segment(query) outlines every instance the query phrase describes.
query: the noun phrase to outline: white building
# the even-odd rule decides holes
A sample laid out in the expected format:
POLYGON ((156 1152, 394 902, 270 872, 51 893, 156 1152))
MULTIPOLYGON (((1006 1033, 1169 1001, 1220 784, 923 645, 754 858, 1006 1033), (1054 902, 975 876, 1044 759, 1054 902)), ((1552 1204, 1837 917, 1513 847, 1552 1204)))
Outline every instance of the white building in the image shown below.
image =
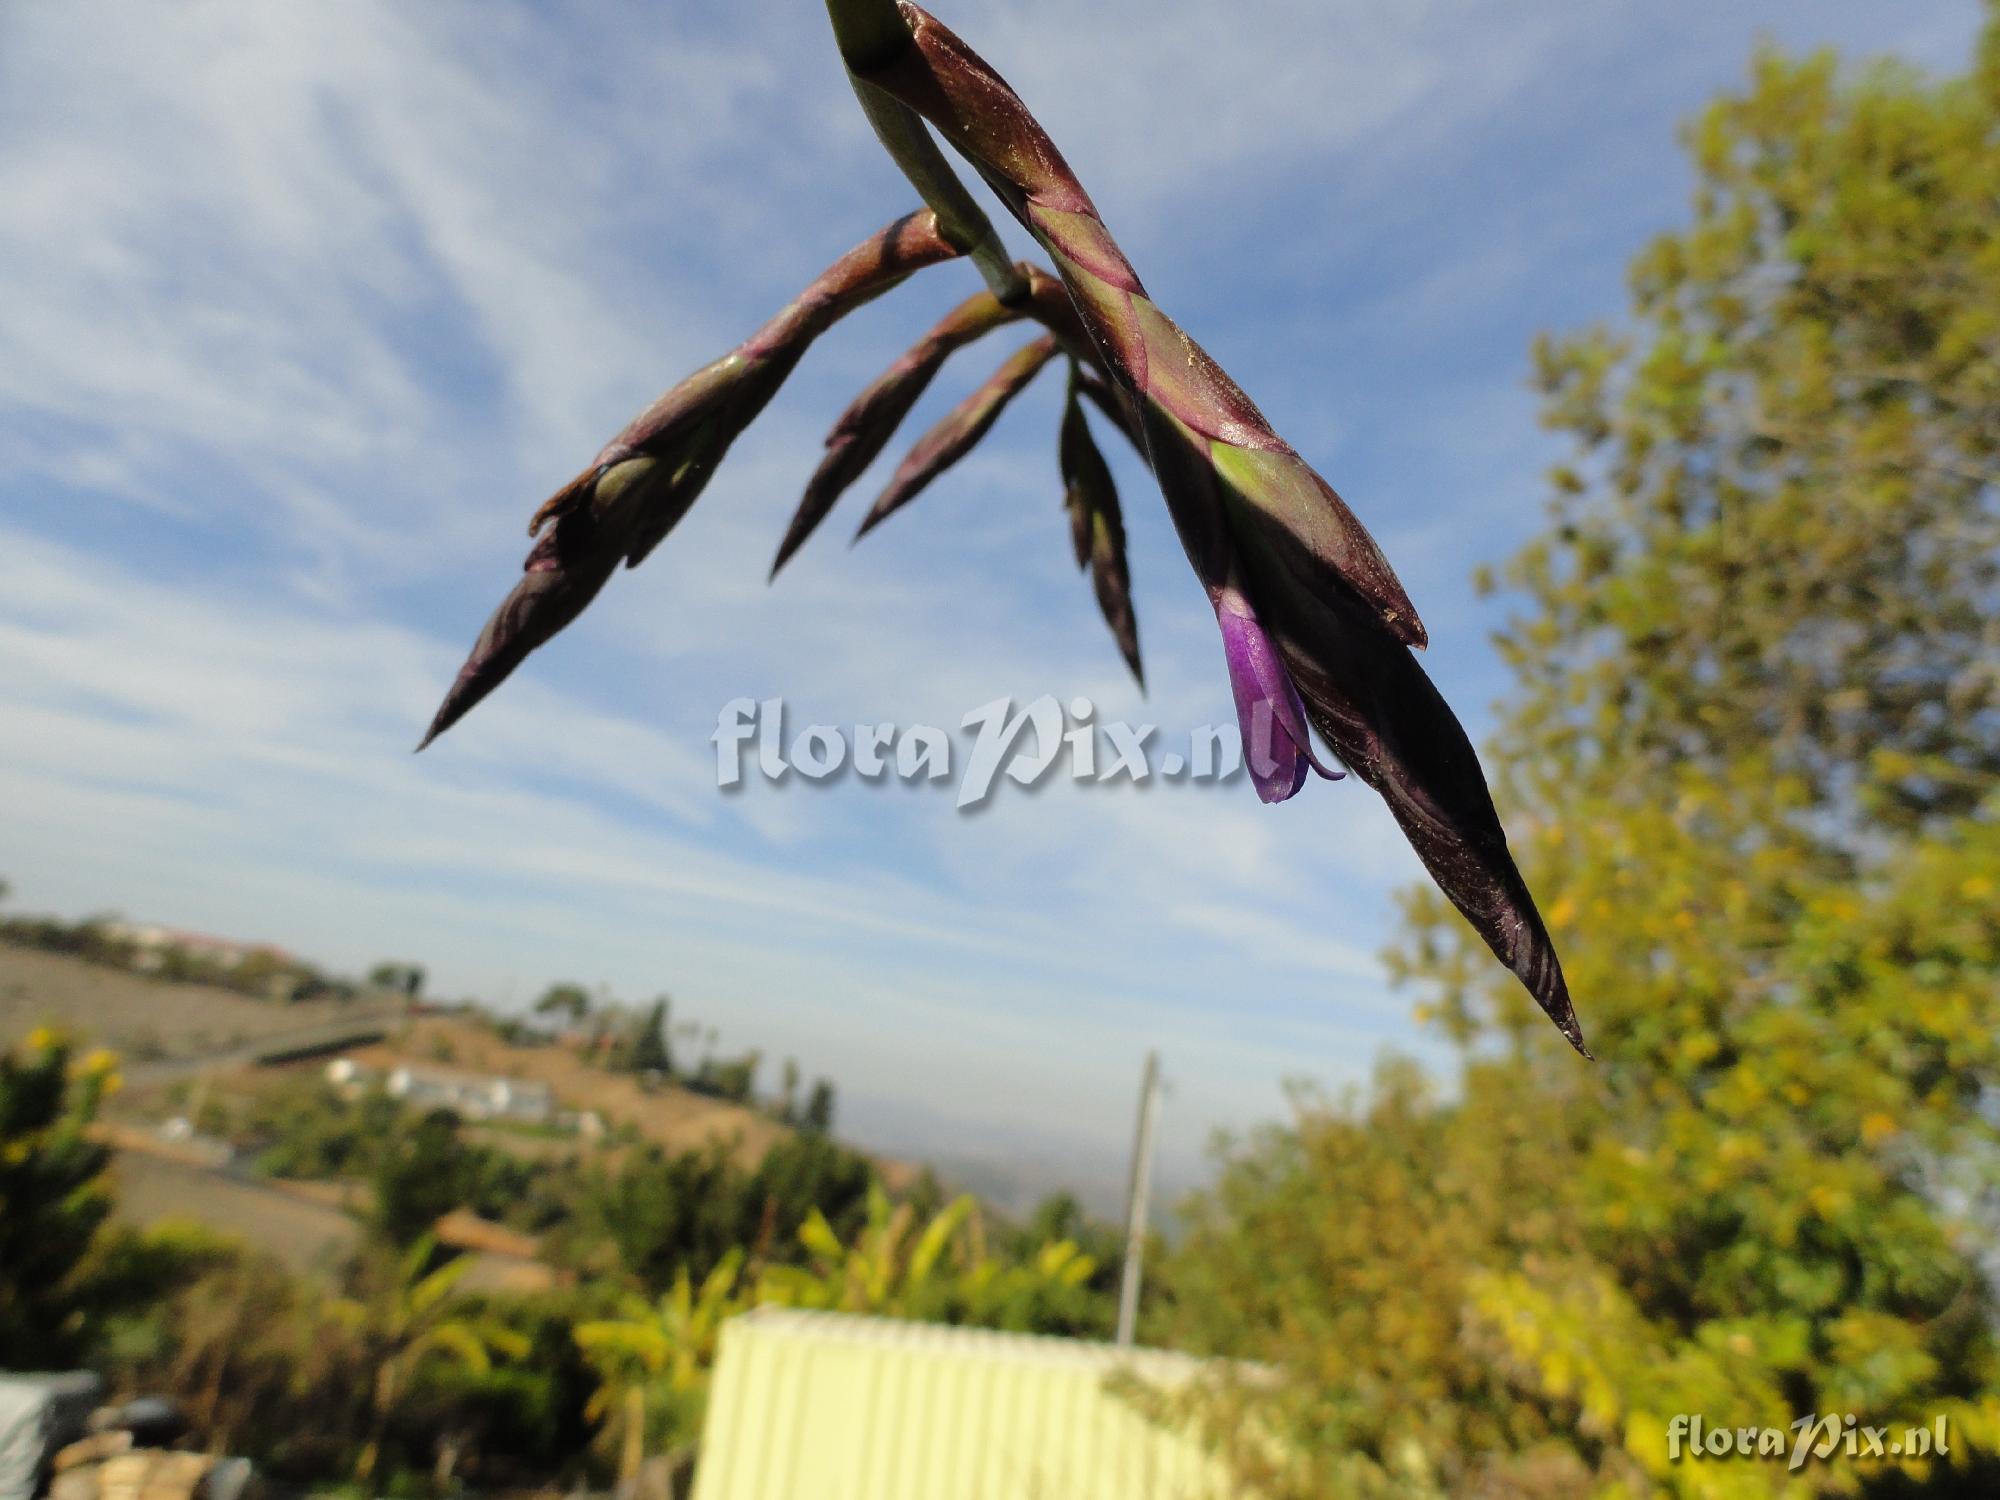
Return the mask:
POLYGON ((533 1081, 453 1073, 401 1064, 389 1072, 384 1083, 385 1092, 410 1107, 422 1109, 447 1108, 469 1120, 508 1120, 534 1124, 551 1123, 555 1114, 555 1102, 548 1084, 533 1081))
POLYGON ((379 1070, 367 1066, 347 1057, 338 1057, 328 1063, 325 1072, 327 1081, 337 1089, 348 1095, 357 1094, 376 1082, 380 1076, 379 1070))

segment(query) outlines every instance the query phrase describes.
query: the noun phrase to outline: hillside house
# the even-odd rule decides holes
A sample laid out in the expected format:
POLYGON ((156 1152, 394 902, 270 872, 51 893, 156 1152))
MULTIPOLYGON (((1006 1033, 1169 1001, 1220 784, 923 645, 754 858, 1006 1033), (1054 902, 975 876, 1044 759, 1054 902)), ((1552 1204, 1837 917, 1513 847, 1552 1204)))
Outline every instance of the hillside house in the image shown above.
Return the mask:
POLYGON ((531 1124, 550 1124, 557 1112, 552 1091, 546 1083, 493 1076, 460 1074, 402 1064, 389 1072, 384 1081, 384 1090, 414 1109, 449 1109, 466 1119, 477 1121, 500 1120, 531 1124))

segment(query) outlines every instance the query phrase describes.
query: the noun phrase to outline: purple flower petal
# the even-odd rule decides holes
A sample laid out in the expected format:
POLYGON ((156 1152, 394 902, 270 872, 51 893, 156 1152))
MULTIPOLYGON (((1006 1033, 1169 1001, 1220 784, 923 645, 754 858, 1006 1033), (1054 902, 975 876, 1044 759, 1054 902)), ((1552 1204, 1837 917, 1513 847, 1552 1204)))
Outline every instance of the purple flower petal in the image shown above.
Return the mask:
POLYGON ((1260 799, 1267 803, 1286 800, 1301 790, 1309 766, 1328 779, 1338 779, 1345 773, 1328 769, 1313 755, 1302 702, 1278 649, 1239 590, 1227 587, 1215 593, 1214 604, 1222 635, 1243 742, 1244 760, 1260 799))

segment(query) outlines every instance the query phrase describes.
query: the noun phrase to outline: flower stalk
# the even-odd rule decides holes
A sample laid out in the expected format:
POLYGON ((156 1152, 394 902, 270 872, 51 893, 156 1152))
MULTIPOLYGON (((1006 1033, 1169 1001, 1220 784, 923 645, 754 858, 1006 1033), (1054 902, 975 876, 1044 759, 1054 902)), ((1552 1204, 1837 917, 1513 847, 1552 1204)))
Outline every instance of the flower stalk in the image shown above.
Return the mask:
POLYGON ((1039 369, 1060 354, 1071 364, 1058 450, 1071 545, 1134 677, 1141 674, 1120 503, 1082 410, 1088 401, 1132 442, 1150 467, 1189 560, 1215 611, 1254 788, 1267 803, 1293 797, 1313 770, 1337 780, 1311 744, 1314 729, 1387 805, 1435 881, 1578 1051, 1588 1056, 1549 933, 1516 867, 1469 738, 1414 656, 1428 635, 1386 556, 1341 497, 1272 427, 1248 395, 1152 299, 1055 144, 1000 75, 956 36, 909 0, 826 0, 837 43, 864 113, 926 206, 853 249, 743 345, 665 393, 536 513, 524 574, 485 628, 425 737, 429 744, 590 603, 620 563, 636 566, 685 514, 734 440, 771 398, 820 331, 920 268, 964 256, 986 282, 869 386, 838 420, 771 567, 774 576, 878 455, 953 351, 1023 319, 1045 329, 915 444, 862 524, 863 533, 909 502, 981 440, 1039 369), (1054 272, 1010 261, 993 226, 940 151, 932 130, 974 169, 1049 257, 1054 272))
POLYGON ((938 220, 942 236, 976 265, 993 296, 1004 305, 1017 304, 1028 292, 1024 273, 1009 257, 989 218, 973 199, 941 153, 920 116, 905 103, 866 80, 865 73, 894 59, 910 42, 910 31, 894 0, 826 0, 836 39, 859 105, 883 147, 938 220))
MULTIPOLYGON (((1228 597, 1249 600, 1258 629, 1275 645, 1275 671, 1297 690, 1313 723, 1361 778, 1381 794, 1433 878, 1577 1050, 1588 1056, 1551 938, 1515 864, 1470 741, 1407 648, 1427 645, 1427 634, 1385 555, 1336 492, 1275 432, 1249 397, 1151 298, 1054 142, 1003 78, 959 38, 910 0, 898 3, 910 44, 891 46, 881 0, 872 0, 881 48, 849 71, 902 100, 972 165, 1049 255, 1103 364, 1138 404, 1148 456, 1191 563, 1214 601, 1229 643, 1228 597)), ((1240 704, 1287 706, 1286 685, 1263 677, 1246 697, 1236 645, 1225 644, 1240 704)), ((1260 796, 1292 795, 1304 778, 1296 764, 1257 781, 1260 796)))

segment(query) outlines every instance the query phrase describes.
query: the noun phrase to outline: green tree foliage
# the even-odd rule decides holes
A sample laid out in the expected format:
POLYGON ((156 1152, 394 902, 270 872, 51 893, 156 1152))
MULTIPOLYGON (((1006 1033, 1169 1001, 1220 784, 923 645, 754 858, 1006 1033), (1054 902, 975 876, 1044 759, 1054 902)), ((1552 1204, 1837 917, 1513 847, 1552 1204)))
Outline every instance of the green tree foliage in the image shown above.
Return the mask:
POLYGON ((1058 1326, 1041 1330, 1070 1333, 1080 1337, 1109 1338, 1115 1326, 1116 1300, 1123 1262, 1124 1236, 1121 1226, 1092 1218, 1073 1194, 1061 1190, 1041 1200, 1021 1226, 997 1226, 993 1239, 1006 1259, 1029 1260, 1046 1244, 1072 1242, 1093 1265, 1092 1273, 1080 1284, 1087 1297, 1076 1300, 1058 1326))
POLYGON ((877 1179, 869 1159, 823 1135, 806 1134, 779 1140, 767 1151, 752 1174, 745 1199, 756 1215, 756 1229, 743 1241, 767 1257, 783 1255, 810 1214, 817 1212, 844 1233, 856 1228, 864 1215, 870 1187, 877 1179))
POLYGON ((751 1103, 754 1094, 756 1074, 762 1063, 762 1053, 754 1049, 735 1059, 704 1057, 692 1075, 685 1080, 685 1086, 693 1092, 735 1103, 751 1103))
POLYGON ((673 1059, 667 1033, 670 1011, 670 999, 664 995, 657 998, 642 1018, 622 1061, 629 1071, 642 1074, 653 1073, 672 1075, 673 1059))
POLYGON ((575 1174, 570 1163, 558 1162, 554 1171, 498 1147, 467 1140, 448 1111, 440 1119, 412 1118, 401 1102, 377 1088, 350 1097, 326 1083, 304 1087, 288 1084, 258 1092, 235 1107, 211 1103, 201 1127, 226 1136, 262 1175, 311 1180, 345 1178, 377 1183, 386 1176, 393 1186, 384 1211, 407 1220, 397 1233, 412 1239, 430 1226, 416 1218, 426 1206, 444 1212, 460 1207, 526 1232, 540 1232, 566 1216, 574 1199, 575 1174))
POLYGON ((439 1217, 468 1203, 473 1196, 473 1163, 459 1137, 459 1120, 451 1111, 438 1108, 407 1124, 381 1144, 372 1173, 372 1226, 390 1245, 413 1246, 428 1236, 439 1217))
POLYGON ((390 960, 376 963, 368 972, 366 983, 370 988, 401 994, 412 1000, 421 998, 427 975, 426 970, 422 965, 399 961, 390 960))
POLYGON ((592 1170, 583 1185, 578 1219, 562 1246, 563 1258, 601 1272, 619 1272, 650 1293, 667 1289, 682 1266, 703 1273, 741 1240, 746 1210, 744 1187, 746 1175, 720 1147, 670 1154, 654 1146, 632 1151, 614 1168, 592 1170), (610 1250, 609 1264, 592 1247, 610 1250))
POLYGON ((432 1488, 445 1493, 454 1474, 472 1473, 483 1487, 538 1481, 576 1471, 590 1431, 583 1410, 595 1383, 572 1339, 573 1323, 602 1311, 604 1299, 581 1292, 479 1296, 459 1283, 470 1261, 439 1266, 434 1242, 425 1240, 400 1253, 372 1246, 345 1269, 339 1287, 289 1272, 277 1259, 188 1224, 167 1223, 116 1237, 102 1259, 128 1283, 146 1288, 145 1306, 113 1322, 96 1361, 116 1389, 167 1394, 183 1408, 206 1445, 252 1457, 262 1471, 305 1490, 356 1470, 371 1439, 377 1447, 367 1464, 383 1487, 401 1495, 428 1469, 432 1488))
POLYGON ((326 1083, 315 1083, 307 1087, 289 1086, 262 1090, 234 1109, 224 1108, 219 1123, 235 1148, 249 1157, 255 1169, 264 1175, 308 1180, 367 1175, 384 1144, 401 1133, 405 1112, 400 1102, 379 1090, 368 1090, 351 1099, 326 1083))
POLYGON ((780 1092, 775 1114, 781 1123, 793 1126, 800 1124, 799 1091, 803 1076, 795 1058, 787 1057, 782 1066, 780 1092))
POLYGON ((865 1225, 845 1243, 817 1210, 808 1216, 797 1237, 809 1254, 808 1264, 767 1266, 758 1282, 758 1302, 1036 1332, 1064 1332, 1092 1324, 1101 1310, 1092 1308, 1089 1285, 1097 1266, 1072 1240, 1051 1242, 1016 1260, 992 1251, 976 1200, 963 1194, 924 1222, 910 1203, 894 1205, 879 1187, 870 1191, 865 1225))
POLYGON ((0 1232, 4 1348, 89 1358, 121 1389, 169 1393, 189 1411, 205 1441, 252 1456, 271 1475, 303 1485, 350 1473, 369 1491, 448 1493, 459 1481, 495 1486, 601 1481, 649 1452, 686 1456, 698 1431, 721 1320, 763 1298, 1043 1332, 1100 1332, 1110 1317, 1099 1265, 1068 1236, 1096 1232, 1069 1201, 1055 1201, 1026 1228, 987 1222, 969 1201, 892 1204, 867 1159, 820 1134, 787 1136, 750 1169, 723 1152, 629 1152, 613 1172, 591 1179, 572 1162, 534 1168, 465 1138, 448 1111, 415 1117, 380 1095, 282 1087, 213 1109, 222 1125, 265 1170, 373 1181, 377 1206, 373 1234, 333 1284, 189 1224, 166 1223, 141 1231, 105 1229, 104 1155, 82 1131, 113 1074, 104 1055, 75 1062, 52 1036, 5 1059, 0 1232), (543 1293, 467 1293, 463 1281, 474 1260, 443 1260, 430 1226, 449 1207, 490 1208, 501 1159, 541 1190, 553 1214, 595 1225, 596 1240, 565 1226, 549 1239, 551 1258, 580 1274, 575 1285, 543 1293), (48 1256, 22 1256, 11 1232, 38 1226, 48 1256))
POLYGON ((579 1024, 592 1010, 592 1000, 587 988, 572 982, 564 982, 551 985, 535 1003, 534 1012, 542 1015, 559 1014, 567 1016, 572 1025, 579 1024))
POLYGON ((697 1286, 683 1267, 669 1290, 653 1301, 630 1296, 621 1303, 617 1317, 578 1323, 573 1339, 599 1376, 600 1385, 585 1411, 617 1445, 619 1484, 635 1482, 647 1451, 665 1451, 678 1457, 690 1454, 699 1438, 711 1371, 723 1321, 748 1307, 736 1288, 745 1257, 739 1249, 724 1256, 697 1286))
POLYGON ((116 1079, 110 1055, 98 1052, 74 1063, 68 1044, 50 1032, 36 1031, 18 1048, 0 1052, 0 1368, 46 1368, 76 1358, 88 1345, 100 1289, 93 1285, 91 1252, 111 1205, 104 1178, 109 1153, 86 1134, 101 1099, 116 1079))
MULTIPOLYGON (((353 1340, 367 1376, 368 1430, 355 1465, 355 1477, 365 1484, 373 1477, 402 1406, 421 1377, 440 1365, 477 1376, 489 1374, 499 1360, 524 1358, 532 1345, 520 1332, 499 1319, 466 1304, 458 1293, 458 1284, 473 1263, 464 1259, 437 1264, 437 1242, 426 1234, 394 1252, 376 1252, 362 1263, 354 1294, 329 1305, 329 1318, 353 1340)), ((435 1436, 445 1435, 434 1422, 426 1425, 435 1436)))
POLYGON ((592 1431, 585 1409, 597 1386, 596 1377, 572 1337, 576 1323, 597 1316, 606 1300, 595 1288, 532 1294, 496 1294, 466 1299, 490 1325, 512 1332, 509 1355, 476 1372, 461 1365, 433 1365, 426 1373, 414 1414, 417 1423, 450 1433, 451 1445, 434 1453, 433 1478, 457 1460, 474 1460, 479 1487, 542 1485, 550 1475, 575 1475, 583 1469, 592 1431))
POLYGON ((1629 329, 1543 343, 1536 356, 1549 421, 1577 450, 1555 473, 1550 525, 1503 573, 1522 605, 1500 640, 1515 679, 1492 762, 1523 866, 1554 927, 1600 1065, 1562 1055, 1434 892, 1414 892, 1398 965, 1471 1058, 1454 1098, 1440 1102, 1403 1068, 1342 1109, 1315 1105, 1238 1156, 1215 1195, 1195 1207, 1168 1324, 1212 1347, 1266 1358, 1287 1376, 1265 1416, 1286 1439, 1264 1455, 1276 1488, 1311 1494, 1804 1495, 1927 1483, 1936 1493, 1996 1493, 2000 1389, 1986 1276, 2000 1044, 2000 464, 2000 11, 1993 9, 1976 74, 1938 83, 1894 65, 1843 75, 1830 58, 1757 57, 1747 89, 1708 108, 1688 133, 1698 181, 1692 222, 1637 257, 1629 329), (1782 1464, 1669 1462, 1665 1432, 1675 1413, 1700 1413, 1713 1425, 1779 1425, 1827 1411, 1899 1427, 1949 1415, 1953 1462, 1832 1460, 1793 1474, 1782 1464))
POLYGON ((615 1170, 591 1172, 583 1181, 576 1224, 561 1238, 563 1257, 592 1270, 619 1271, 650 1294, 669 1290, 683 1269, 700 1279, 736 1249, 781 1258, 794 1252, 797 1231, 817 1211, 845 1232, 860 1224, 875 1172, 866 1158, 824 1137, 804 1135, 775 1142, 754 1169, 745 1169, 721 1146, 670 1154, 653 1147, 630 1153, 615 1170), (610 1261, 592 1251, 593 1245, 611 1250, 610 1261))
POLYGON ((803 1115, 802 1129, 822 1134, 830 1133, 833 1127, 836 1109, 836 1098, 834 1086, 829 1079, 819 1078, 814 1081, 803 1115))

